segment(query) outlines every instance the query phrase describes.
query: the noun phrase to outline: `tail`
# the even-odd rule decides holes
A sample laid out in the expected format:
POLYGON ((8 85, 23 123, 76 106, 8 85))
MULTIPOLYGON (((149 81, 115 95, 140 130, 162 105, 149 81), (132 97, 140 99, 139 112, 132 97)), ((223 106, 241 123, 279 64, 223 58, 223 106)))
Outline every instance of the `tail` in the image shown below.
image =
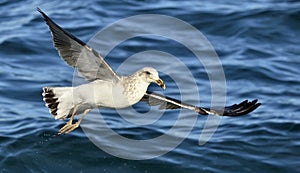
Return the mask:
POLYGON ((42 95, 43 97, 43 101, 45 102, 45 106, 49 108, 49 112, 53 115, 55 119, 63 119, 67 118, 73 106, 72 107, 72 102, 70 102, 70 98, 69 97, 72 92, 70 92, 70 88, 66 87, 45 87, 44 86, 42 95))

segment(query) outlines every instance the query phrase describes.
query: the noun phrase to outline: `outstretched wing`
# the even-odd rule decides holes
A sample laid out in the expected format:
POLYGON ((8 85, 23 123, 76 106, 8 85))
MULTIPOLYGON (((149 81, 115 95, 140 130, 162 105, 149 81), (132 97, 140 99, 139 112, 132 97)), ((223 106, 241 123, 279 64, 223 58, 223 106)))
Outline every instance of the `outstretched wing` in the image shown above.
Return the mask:
POLYGON ((49 18, 41 9, 37 8, 38 12, 40 12, 49 27, 52 35, 55 48, 57 49, 59 54, 66 63, 76 69, 77 69, 78 73, 88 81, 92 81, 97 79, 106 80, 110 80, 119 79, 119 77, 104 60, 99 53, 98 53, 82 41, 63 29, 49 18))
POLYGON ((159 109, 176 109, 183 108, 191 110, 202 115, 206 115, 210 114, 222 116, 241 116, 247 114, 251 112, 261 105, 261 103, 256 102, 258 101, 257 99, 250 102, 246 100, 238 104, 235 104, 231 106, 225 107, 224 110, 214 110, 207 108, 199 107, 187 104, 175 99, 168 97, 155 93, 148 91, 147 91, 141 101, 143 101, 147 102, 150 106, 155 106, 160 105, 159 109))

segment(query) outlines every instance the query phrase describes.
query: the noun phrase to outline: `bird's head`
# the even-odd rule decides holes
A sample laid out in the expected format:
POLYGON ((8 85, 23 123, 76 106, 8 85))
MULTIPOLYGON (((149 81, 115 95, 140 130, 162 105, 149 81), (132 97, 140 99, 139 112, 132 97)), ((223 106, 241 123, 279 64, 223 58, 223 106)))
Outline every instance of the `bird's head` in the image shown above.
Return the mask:
POLYGON ((138 71, 138 75, 143 78, 146 82, 150 83, 153 82, 160 86, 161 88, 165 89, 166 87, 163 80, 161 79, 160 78, 158 74, 157 70, 151 67, 146 67, 142 68, 142 69, 138 71))

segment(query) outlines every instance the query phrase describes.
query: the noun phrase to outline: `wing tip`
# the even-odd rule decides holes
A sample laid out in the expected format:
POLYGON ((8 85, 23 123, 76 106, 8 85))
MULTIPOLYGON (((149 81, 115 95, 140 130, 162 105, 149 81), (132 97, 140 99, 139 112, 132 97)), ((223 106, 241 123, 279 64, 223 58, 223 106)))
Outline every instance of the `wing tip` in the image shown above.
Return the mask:
POLYGON ((225 116, 241 116, 246 115, 252 112, 258 108, 258 107, 262 105, 260 104, 262 103, 258 102, 258 99, 255 99, 251 101, 246 100, 242 102, 244 104, 239 104, 240 106, 240 108, 236 109, 238 110, 232 112, 232 114, 230 113, 226 115, 222 115, 225 116), (245 102, 246 101, 248 102, 245 102))
POLYGON ((37 7, 36 9, 40 14, 41 12, 42 17, 43 15, 44 20, 48 20, 50 18, 40 9, 42 8, 37 7))
POLYGON ((42 8, 36 7, 37 11, 41 14, 44 20, 48 26, 52 34, 54 45, 57 48, 60 44, 55 43, 59 40, 61 40, 66 37, 72 40, 73 40, 79 44, 79 45, 84 46, 87 44, 81 40, 73 35, 67 31, 65 30, 57 24, 48 16, 40 9, 42 8))
POLYGON ((258 102, 258 99, 255 99, 251 101, 247 100, 245 100, 239 103, 240 104, 236 104, 229 106, 225 107, 225 109, 223 110, 215 110, 207 109, 207 112, 210 114, 222 116, 234 117, 247 115, 255 110, 260 106, 261 106, 261 103, 258 102))
POLYGON ((41 7, 36 7, 36 10, 41 13, 43 13, 41 9, 39 8, 41 7))

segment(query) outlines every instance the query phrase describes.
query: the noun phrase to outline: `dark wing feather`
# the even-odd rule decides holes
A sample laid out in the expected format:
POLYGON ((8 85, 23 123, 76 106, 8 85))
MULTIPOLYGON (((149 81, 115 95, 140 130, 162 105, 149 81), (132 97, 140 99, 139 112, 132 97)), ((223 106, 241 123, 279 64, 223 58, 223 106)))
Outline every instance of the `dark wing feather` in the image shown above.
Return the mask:
POLYGON ((229 106, 225 107, 224 110, 212 110, 208 108, 203 108, 205 109, 209 112, 211 112, 211 114, 215 114, 225 116, 240 116, 245 115, 253 111, 261 105, 261 104, 260 102, 259 104, 257 99, 254 100, 249 102, 250 101, 246 100, 238 104, 236 104, 229 106))
POLYGON ((258 100, 254 100, 250 102, 247 101, 249 100, 246 100, 238 104, 233 104, 235 105, 225 107, 224 110, 214 110, 207 108, 199 107, 187 104, 175 99, 168 97, 155 93, 148 91, 147 92, 144 96, 141 101, 146 101, 149 105, 154 106, 160 106, 159 109, 176 109, 183 108, 191 110, 196 112, 202 115, 206 115, 211 114, 222 116, 240 116, 245 115, 253 111, 258 107, 262 104, 261 103, 257 103, 258 100))
POLYGON ((153 92, 147 91, 141 101, 145 101, 146 102, 150 105, 152 106, 156 106, 158 105, 160 106, 159 109, 175 109, 184 108, 189 109, 203 115, 207 115, 208 114, 205 109, 195 106, 187 104, 173 98, 167 97, 153 92))
POLYGON ((47 24, 48 25, 52 35, 55 48, 58 50, 59 54, 66 63, 74 68, 76 68, 79 74, 87 80, 90 81, 97 80, 95 79, 108 80, 119 79, 119 77, 104 60, 101 55, 91 48, 82 41, 74 36, 70 33, 63 29, 49 18, 41 9, 37 8, 37 9, 42 15, 47 24))

